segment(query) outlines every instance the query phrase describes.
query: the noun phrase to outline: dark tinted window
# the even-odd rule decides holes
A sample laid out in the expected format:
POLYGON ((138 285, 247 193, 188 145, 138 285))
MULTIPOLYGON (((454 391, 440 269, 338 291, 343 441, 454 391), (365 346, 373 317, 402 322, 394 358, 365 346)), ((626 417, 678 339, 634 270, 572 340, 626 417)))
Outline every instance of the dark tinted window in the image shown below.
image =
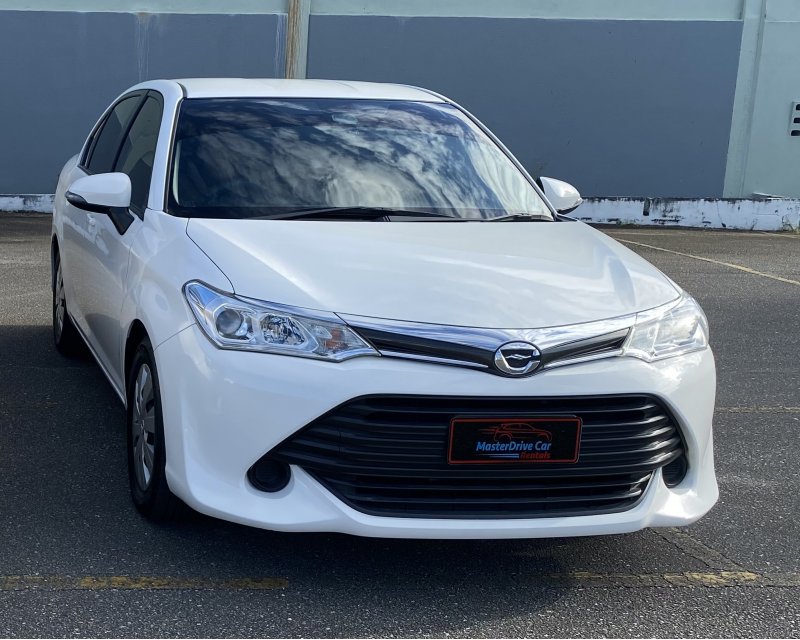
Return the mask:
POLYGON ((169 196, 169 212, 184 216, 227 217, 261 216, 306 207, 378 207, 430 212, 464 218, 490 218, 514 213, 549 214, 549 210, 522 172, 480 128, 458 109, 448 104, 402 101, 320 99, 188 99, 182 103, 176 135, 169 196))
POLYGON ((140 101, 141 95, 124 99, 116 105, 105 121, 96 135, 89 150, 86 163, 87 169, 92 173, 105 173, 113 171, 113 165, 124 132, 140 101))
POLYGON ((146 209, 152 173, 153 163, 161 120, 162 110, 161 103, 152 96, 148 96, 136 117, 123 143, 114 171, 126 173, 131 178, 131 203, 133 208, 139 210, 146 209))

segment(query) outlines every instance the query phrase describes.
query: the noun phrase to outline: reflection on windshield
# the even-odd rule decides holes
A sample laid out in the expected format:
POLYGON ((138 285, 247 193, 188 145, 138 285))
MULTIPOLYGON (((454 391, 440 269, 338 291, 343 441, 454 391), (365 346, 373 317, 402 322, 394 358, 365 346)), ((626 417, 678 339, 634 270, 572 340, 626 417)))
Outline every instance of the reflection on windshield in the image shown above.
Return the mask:
POLYGON ((468 218, 488 218, 517 213, 550 214, 531 184, 502 151, 460 111, 449 105, 421 102, 323 99, 191 99, 182 103, 177 131, 170 189, 170 211, 180 216, 241 217, 265 215, 309 207, 374 207, 426 211, 468 218))

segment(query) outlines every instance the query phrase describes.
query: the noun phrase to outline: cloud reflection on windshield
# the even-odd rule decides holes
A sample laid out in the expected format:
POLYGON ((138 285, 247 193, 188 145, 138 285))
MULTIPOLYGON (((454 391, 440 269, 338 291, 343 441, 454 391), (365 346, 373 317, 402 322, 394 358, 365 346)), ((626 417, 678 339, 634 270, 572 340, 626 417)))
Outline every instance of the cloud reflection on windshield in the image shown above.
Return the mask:
POLYGON ((513 213, 549 213, 527 180, 493 142, 456 109, 448 105, 394 101, 296 100, 257 100, 227 99, 223 100, 185 100, 178 127, 172 198, 179 209, 256 209, 258 213, 305 207, 384 207, 443 212, 461 217, 491 217, 513 213))

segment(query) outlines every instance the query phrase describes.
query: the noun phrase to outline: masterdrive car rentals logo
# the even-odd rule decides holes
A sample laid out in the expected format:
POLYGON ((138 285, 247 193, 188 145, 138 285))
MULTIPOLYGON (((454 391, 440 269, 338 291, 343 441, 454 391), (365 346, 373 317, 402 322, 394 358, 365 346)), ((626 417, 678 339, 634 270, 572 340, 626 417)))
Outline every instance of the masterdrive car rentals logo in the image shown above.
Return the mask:
POLYGON ((475 451, 476 457, 495 459, 546 460, 551 459, 552 435, 550 431, 536 427, 526 423, 502 423, 492 427, 482 429, 478 432, 483 436, 475 441, 475 451))

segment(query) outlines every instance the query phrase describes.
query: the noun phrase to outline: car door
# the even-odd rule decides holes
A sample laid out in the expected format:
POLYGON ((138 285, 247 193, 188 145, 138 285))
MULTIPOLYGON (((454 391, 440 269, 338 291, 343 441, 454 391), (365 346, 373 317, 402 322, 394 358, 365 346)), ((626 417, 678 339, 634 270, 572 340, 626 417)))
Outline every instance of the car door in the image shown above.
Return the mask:
POLYGON ((140 230, 148 202, 154 157, 163 110, 163 101, 157 92, 148 92, 124 134, 112 170, 127 174, 131 181, 131 204, 128 212, 107 215, 89 214, 95 217, 93 250, 86 265, 89 271, 84 308, 86 327, 92 337, 97 354, 107 366, 109 373, 123 389, 123 328, 120 324, 119 318, 125 292, 131 245, 135 236, 140 230))
MULTIPOLYGON (((91 280, 93 274, 90 265, 96 260, 91 256, 104 249, 98 246, 98 233, 97 220, 102 216, 79 209, 64 201, 62 206, 63 230, 61 257, 70 315, 89 340, 94 343, 87 331, 86 308, 93 286, 91 280)), ((113 107, 91 135, 78 165, 70 174, 71 181, 91 174, 112 172, 124 136, 145 96, 145 92, 135 92, 122 97, 113 107)))

